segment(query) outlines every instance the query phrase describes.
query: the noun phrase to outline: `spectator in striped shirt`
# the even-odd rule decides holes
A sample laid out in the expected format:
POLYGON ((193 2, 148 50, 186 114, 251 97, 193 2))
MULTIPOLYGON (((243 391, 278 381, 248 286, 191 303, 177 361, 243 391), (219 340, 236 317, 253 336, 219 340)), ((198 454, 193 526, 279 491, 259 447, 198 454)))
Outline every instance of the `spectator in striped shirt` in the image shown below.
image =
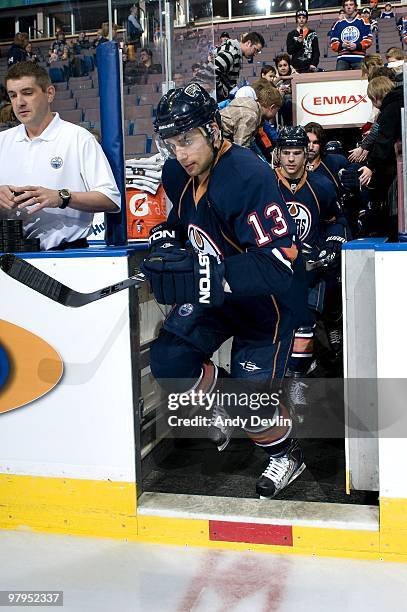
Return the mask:
POLYGON ((217 53, 215 57, 216 93, 218 102, 228 99, 230 91, 236 86, 244 57, 249 59, 260 53, 265 43, 263 36, 255 32, 249 32, 243 36, 241 41, 231 39, 227 40, 217 49, 217 53))
POLYGON ((337 22, 332 29, 330 47, 339 54, 338 55, 336 70, 353 70, 360 69, 363 60, 366 54, 366 50, 372 45, 372 34, 370 24, 363 18, 358 16, 356 2, 356 0, 344 0, 343 5, 345 13, 345 19, 337 22))

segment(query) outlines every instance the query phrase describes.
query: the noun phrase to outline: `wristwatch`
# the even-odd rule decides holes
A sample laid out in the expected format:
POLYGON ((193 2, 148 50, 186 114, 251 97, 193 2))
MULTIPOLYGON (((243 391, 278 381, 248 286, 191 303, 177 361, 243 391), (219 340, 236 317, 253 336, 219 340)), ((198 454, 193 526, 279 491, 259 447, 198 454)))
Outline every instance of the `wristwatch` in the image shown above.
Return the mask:
POLYGON ((67 189, 62 189, 58 191, 59 196, 62 200, 62 204, 58 207, 62 209, 63 209, 67 207, 70 201, 71 197, 71 192, 67 189))

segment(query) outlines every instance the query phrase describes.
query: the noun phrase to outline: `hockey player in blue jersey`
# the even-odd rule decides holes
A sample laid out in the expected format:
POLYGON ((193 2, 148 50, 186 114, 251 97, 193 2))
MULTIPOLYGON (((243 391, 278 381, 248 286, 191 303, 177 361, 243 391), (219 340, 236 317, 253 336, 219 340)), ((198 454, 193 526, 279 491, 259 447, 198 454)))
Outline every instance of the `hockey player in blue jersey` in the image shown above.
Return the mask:
POLYGON ((308 149, 308 137, 303 127, 285 127, 280 132, 277 142, 275 174, 278 180, 280 189, 289 211, 296 223, 298 236, 308 257, 322 260, 328 265, 319 267, 319 272, 308 272, 309 306, 307 313, 295 335, 292 354, 288 366, 287 375, 294 378, 303 378, 310 374, 315 366, 313 358, 316 313, 322 313, 324 308, 324 298, 329 300, 333 297, 337 303, 337 273, 327 274, 340 264, 340 253, 342 245, 347 240, 347 225, 343 215, 332 179, 314 172, 309 173, 306 169, 308 149))
POLYGON ((331 141, 327 143, 326 133, 323 127, 319 123, 311 122, 304 126, 309 141, 308 148, 308 156, 307 171, 311 172, 317 176, 323 176, 331 180, 335 187, 338 197, 352 233, 352 235, 356 235, 358 230, 358 214, 365 200, 365 194, 361 193, 360 183, 358 183, 358 171, 359 165, 351 164, 343 154, 342 144, 338 141, 331 141))
POLYGON ((308 137, 308 145, 307 168, 308 172, 313 172, 317 176, 324 176, 333 182, 337 191, 338 196, 343 195, 343 188, 340 182, 339 175, 340 170, 349 166, 349 162, 344 155, 335 153, 327 153, 326 148, 327 140, 325 131, 321 125, 315 122, 311 122, 303 127, 308 137))
MULTIPOLYGON (((151 231, 149 255, 142 265, 158 303, 174 305, 151 349, 151 371, 162 386, 180 392, 220 389, 268 390, 284 377, 287 360, 290 354, 293 334, 298 322, 297 305, 306 303, 302 262, 298 254, 295 226, 280 193, 274 173, 249 150, 223 140, 216 102, 196 83, 170 91, 160 100, 154 125, 160 149, 169 157, 163 166, 163 186, 173 206, 165 223, 151 231), (211 359, 214 352, 231 336, 233 340, 230 374, 215 365, 211 359)), ((227 405, 227 410, 219 404, 214 410, 209 436, 221 450, 227 446, 232 430, 226 423, 226 417, 242 416, 242 428, 255 444, 263 448, 268 456, 268 464, 257 483, 257 493, 264 498, 274 497, 305 469, 302 452, 297 442, 290 437, 291 425, 252 424, 250 406, 227 405), (243 425, 243 416, 249 420, 243 425)), ((255 415, 267 418, 288 415, 281 404, 276 407, 261 407, 255 415)))

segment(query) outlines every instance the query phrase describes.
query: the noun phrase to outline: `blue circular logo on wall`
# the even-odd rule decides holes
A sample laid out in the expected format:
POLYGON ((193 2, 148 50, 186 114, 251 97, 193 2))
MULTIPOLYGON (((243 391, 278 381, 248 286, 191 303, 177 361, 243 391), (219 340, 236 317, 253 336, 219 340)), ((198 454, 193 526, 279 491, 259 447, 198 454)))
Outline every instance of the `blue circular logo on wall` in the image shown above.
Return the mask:
POLYGON ((10 371, 10 363, 6 352, 2 346, 0 344, 0 391, 7 381, 10 371))

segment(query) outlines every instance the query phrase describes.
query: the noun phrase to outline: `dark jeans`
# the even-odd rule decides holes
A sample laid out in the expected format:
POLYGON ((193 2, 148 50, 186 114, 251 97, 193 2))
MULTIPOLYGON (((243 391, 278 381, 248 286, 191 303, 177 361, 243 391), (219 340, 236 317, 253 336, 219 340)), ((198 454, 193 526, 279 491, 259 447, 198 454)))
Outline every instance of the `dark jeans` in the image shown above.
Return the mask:
POLYGON ((344 59, 339 59, 337 60, 336 69, 337 71, 342 70, 357 70, 361 69, 361 64, 363 60, 363 57, 360 61, 354 62, 356 61, 351 61, 344 59))

